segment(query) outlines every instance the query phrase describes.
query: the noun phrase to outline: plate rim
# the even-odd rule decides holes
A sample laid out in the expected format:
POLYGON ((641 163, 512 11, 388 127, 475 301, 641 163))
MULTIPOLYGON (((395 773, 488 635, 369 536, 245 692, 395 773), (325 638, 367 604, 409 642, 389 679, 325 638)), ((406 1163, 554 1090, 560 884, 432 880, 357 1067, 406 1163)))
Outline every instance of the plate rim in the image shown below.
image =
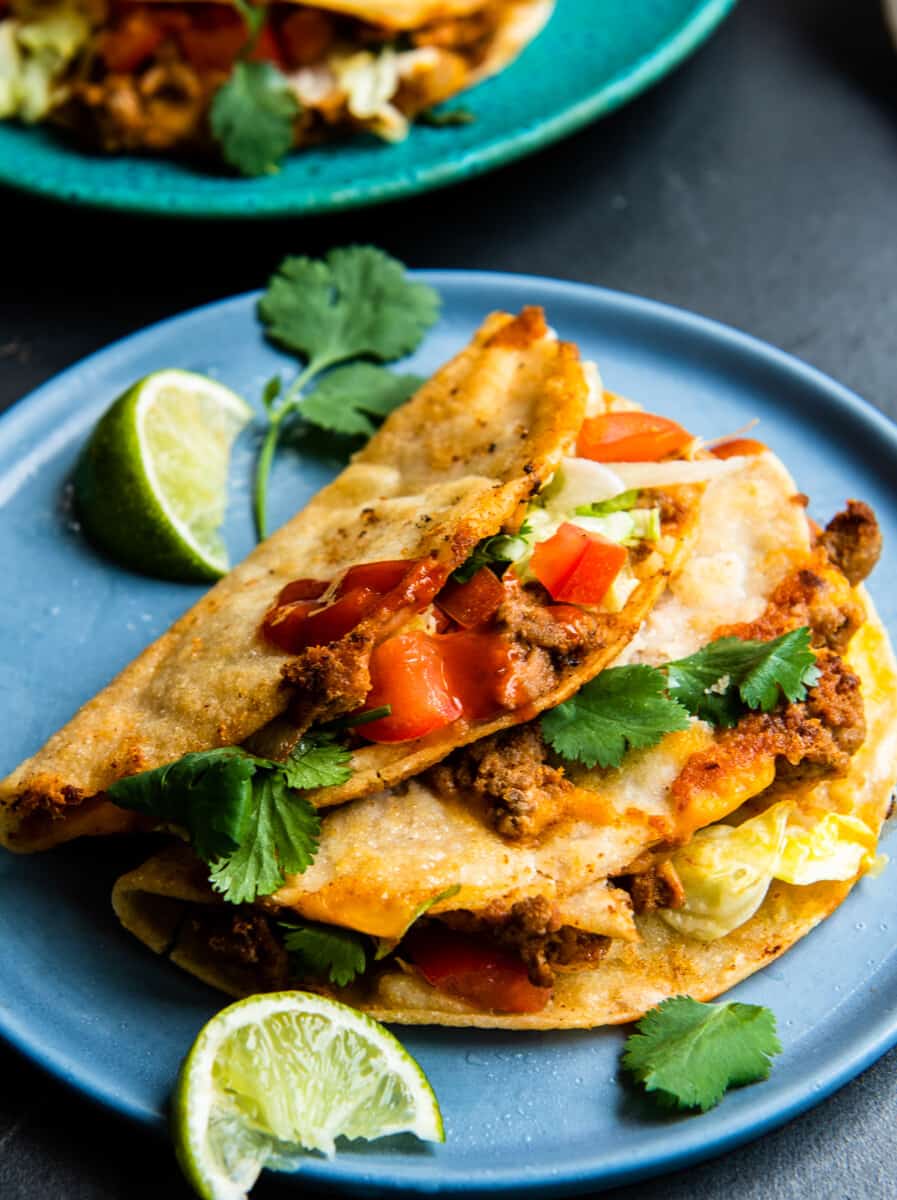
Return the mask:
MULTIPOLYGON (((657 1146, 651 1156, 631 1165, 600 1167, 581 1163, 569 1169, 502 1167, 478 1172, 479 1177, 405 1179, 343 1160, 347 1169, 334 1172, 332 1164, 311 1158, 300 1174, 311 1184, 334 1191, 372 1187, 382 1194, 496 1194, 514 1191, 531 1196, 596 1191, 677 1170, 721 1154, 754 1139, 796 1117, 830 1096, 897 1044, 897 1010, 879 996, 870 1020, 856 1030, 843 1048, 814 1073, 811 1087, 805 1074, 770 1093, 757 1091, 747 1113, 735 1109, 706 1139, 688 1123, 669 1124, 670 1137, 681 1144, 657 1146)), ((801 359, 735 327, 668 303, 585 283, 521 273, 445 269, 412 271, 414 278, 461 292, 474 292, 479 284, 497 286, 524 296, 536 288, 548 304, 553 293, 560 299, 605 306, 632 316, 659 320, 678 332, 701 337, 771 366, 775 371, 823 393, 861 425, 897 450, 897 424, 864 398, 801 359)), ((163 335, 169 327, 226 309, 253 306, 261 291, 252 290, 182 311, 117 340, 65 368, 11 405, 0 417, 0 442, 29 436, 33 423, 45 420, 47 405, 64 404, 67 381, 99 363, 110 364, 163 335)), ((0 1004, 0 1035, 28 1060, 90 1101, 157 1132, 164 1128, 164 1118, 122 1096, 66 1055, 57 1052, 6 1004, 0 1004)), ((875 996, 864 1003, 875 1005, 875 996)))
POLYGON ((382 175, 372 187, 362 181, 341 186, 337 195, 316 189, 308 203, 295 191, 284 193, 258 191, 249 207, 237 194, 201 196, 190 186, 166 189, 164 197, 126 187, 106 195, 102 187, 78 178, 67 184, 63 195, 54 181, 46 184, 40 171, 19 179, 14 168, 15 155, 0 158, 0 182, 22 193, 38 195, 59 204, 175 219, 218 220, 254 220, 342 212, 410 197, 472 179, 521 158, 566 137, 621 106, 661 80, 703 44, 737 4, 738 0, 694 0, 695 8, 691 15, 647 54, 585 98, 528 127, 422 169, 414 167, 391 180, 382 175))

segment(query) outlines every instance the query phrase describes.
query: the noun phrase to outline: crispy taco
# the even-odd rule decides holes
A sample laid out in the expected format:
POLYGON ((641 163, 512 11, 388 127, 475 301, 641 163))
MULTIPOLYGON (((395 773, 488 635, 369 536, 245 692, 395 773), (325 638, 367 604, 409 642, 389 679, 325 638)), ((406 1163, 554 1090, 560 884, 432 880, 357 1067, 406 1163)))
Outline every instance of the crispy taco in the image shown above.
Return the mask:
MULTIPOLYGON (((213 99, 230 75, 248 40, 240 7, 226 0, 12 0, 8 14, 0 3, 0 116, 63 124, 85 142, 108 153, 139 151, 157 153, 208 152, 214 145, 208 116, 213 99)), ((267 5, 267 20, 252 50, 252 61, 270 63, 280 71, 297 106, 292 139, 297 147, 313 145, 352 130, 364 130, 391 141, 404 138, 414 117, 507 66, 547 22, 554 0, 290 0, 278 0, 267 5)), ((247 109, 254 99, 248 86, 244 98, 247 109)))
POLYGON ((516 316, 494 314, 465 348, 390 417, 341 475, 186 613, 0 786, 0 840, 12 850, 35 851, 78 836, 146 828, 148 817, 111 803, 105 793, 123 778, 162 768, 192 753, 239 746, 267 761, 290 763, 317 739, 344 744, 348 763, 338 782, 306 792, 311 803, 322 808, 390 787, 440 761, 454 749, 525 721, 563 701, 623 650, 689 552, 705 481, 738 465, 703 455, 691 434, 606 392, 572 345, 558 341, 536 308, 516 316), (656 461, 599 462, 633 456, 656 461))
POLYGON ((807 520, 803 498, 777 458, 762 451, 707 487, 694 550, 614 667, 647 669, 677 660, 680 693, 688 662, 697 688, 696 710, 684 726, 626 754, 618 768, 593 768, 559 757, 547 743, 549 726, 536 720, 462 748, 422 776, 325 814, 316 862, 256 905, 228 905, 208 884, 208 870, 183 843, 172 845, 117 881, 112 902, 124 926, 157 952, 209 983, 235 995, 290 985, 318 988, 389 1022, 531 1029, 583 1027, 633 1020, 665 997, 684 992, 708 1000, 784 952, 839 905, 859 877, 881 865, 875 849, 897 774, 897 667, 884 629, 860 583, 877 559, 880 541, 872 511, 854 500, 823 532, 807 520), (763 687, 769 687, 774 657, 804 639, 814 665, 758 707, 741 703, 730 678, 708 674, 708 642, 735 672, 741 653, 762 654, 763 687))

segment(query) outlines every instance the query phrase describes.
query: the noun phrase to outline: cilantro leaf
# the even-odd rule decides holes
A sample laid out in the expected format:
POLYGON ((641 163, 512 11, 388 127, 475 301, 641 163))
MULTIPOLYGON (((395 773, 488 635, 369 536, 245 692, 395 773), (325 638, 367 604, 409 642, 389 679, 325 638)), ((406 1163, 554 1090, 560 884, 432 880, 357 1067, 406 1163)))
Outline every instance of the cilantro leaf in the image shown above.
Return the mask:
POLYGON ((250 821, 253 799, 253 779, 256 769, 255 759, 236 748, 229 747, 184 755, 181 759, 158 768, 123 778, 109 786, 107 796, 118 806, 152 816, 162 823, 178 825, 185 829, 198 856, 208 862, 233 852, 243 840, 250 821))
POLYGON ((321 427, 341 434, 370 436, 376 430, 372 417, 383 418, 413 395, 424 381, 422 377, 410 374, 397 374, 373 363, 359 362, 338 368, 327 374, 313 391, 301 401, 300 413, 307 420, 321 427))
POLYGON ((739 683, 740 696, 750 708, 768 712, 777 704, 781 693, 791 702, 802 700, 806 697, 806 688, 818 681, 819 672, 815 665, 815 656, 810 647, 810 630, 805 626, 789 632, 769 642, 757 644, 757 659, 739 683))
POLYGON ((585 505, 578 506, 575 510, 575 515, 590 516, 603 516, 620 511, 626 511, 632 509, 637 504, 639 493, 638 489, 631 489, 603 501, 595 501, 585 505))
POLYGON ((295 120, 301 109, 285 75, 270 63, 237 61, 230 77, 215 93, 210 110, 210 122, 213 135, 220 145, 224 159, 244 175, 253 176, 275 173, 282 158, 292 147, 295 120))
POLYGON ((619 767, 627 748, 646 748, 657 744, 667 733, 688 728, 690 716, 684 707, 664 694, 666 680, 662 672, 650 666, 633 665, 607 669, 584 686, 577 694, 541 717, 543 736, 556 752, 568 759, 582 761, 586 766, 619 767))
POLYGON ((291 788, 308 789, 339 785, 347 781, 353 773, 350 766, 351 752, 331 733, 316 732, 304 734, 283 766, 286 781, 291 788))
POLYGON ((261 895, 270 895, 282 885, 287 874, 302 873, 311 865, 317 849, 320 832, 320 820, 314 807, 303 797, 288 787, 283 771, 262 770, 254 780, 254 804, 247 830, 237 850, 212 864, 209 882, 229 902, 237 904, 251 901, 261 895))
POLYGON ((715 1004, 701 1003, 687 996, 677 996, 663 1002, 641 1019, 626 1041, 623 1058, 623 1066, 665 1106, 683 1109, 698 1108, 704 1113, 716 1105, 729 1087, 752 1083, 769 1077, 771 1058, 782 1050, 776 1031, 775 1015, 768 1008, 734 1002, 715 1004))
POLYGON ((357 363, 329 375, 303 400, 303 389, 324 370, 361 358, 388 361, 412 352, 438 316, 440 301, 434 288, 408 280, 401 262, 368 245, 333 249, 325 258, 287 257, 272 277, 257 309, 268 338, 306 361, 303 369, 278 399, 268 386, 264 400, 268 424, 257 461, 254 488, 254 512, 258 538, 266 536, 268 480, 283 422, 299 412, 312 424, 344 436, 368 435, 374 431, 374 418, 383 417, 415 391, 419 381, 411 376, 391 377, 371 363, 357 363))
POLYGON ((439 296, 429 285, 408 281, 401 263, 372 246, 352 246, 331 250, 323 261, 297 256, 283 260, 259 303, 259 315, 271 340, 306 359, 312 364, 330 365, 363 356, 386 362, 411 353, 439 314, 439 296))
POLYGON ((745 640, 735 637, 719 638, 691 656, 666 664, 670 695, 695 714, 718 725, 731 725, 736 722, 740 711, 739 699, 749 708, 771 711, 783 693, 789 701, 804 700, 807 685, 812 685, 818 678, 814 654, 810 647, 810 630, 805 626, 770 641, 745 640), (727 686, 719 691, 712 691, 724 680, 727 686))
POLYGON ((324 978, 338 986, 346 986, 367 968, 366 939, 353 931, 334 926, 310 922, 305 922, 301 925, 290 923, 280 923, 286 948, 294 959, 298 974, 324 978))

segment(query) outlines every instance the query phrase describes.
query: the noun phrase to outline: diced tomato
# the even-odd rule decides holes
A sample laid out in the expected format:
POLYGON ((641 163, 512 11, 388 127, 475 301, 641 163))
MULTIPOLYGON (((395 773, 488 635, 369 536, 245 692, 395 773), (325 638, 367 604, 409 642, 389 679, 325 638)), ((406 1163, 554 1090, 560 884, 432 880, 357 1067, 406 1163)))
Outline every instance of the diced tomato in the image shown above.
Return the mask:
POLYGON ((374 607, 379 599, 379 595, 370 588, 354 588, 324 607, 318 607, 308 615, 302 626, 297 629, 294 644, 295 651, 311 646, 327 645, 337 640, 355 628, 374 607))
POLYGON ((290 603, 280 604, 269 611, 263 622, 262 630, 265 637, 285 652, 295 653, 298 647, 302 645, 302 629, 310 613, 320 606, 313 600, 297 600, 290 603))
POLYGON ((256 62, 267 61, 279 66, 284 65, 282 52, 279 44, 272 29, 266 25, 262 30, 251 52, 248 57, 250 61, 256 62))
POLYGON ((278 32, 287 65, 294 68, 311 65, 324 58, 334 39, 335 33, 333 22, 326 14, 310 9, 303 9, 289 14, 281 21, 278 32))
POLYGON ((382 596, 398 586, 419 560, 385 560, 377 562, 366 563, 351 567, 339 582, 336 591, 336 597, 341 596, 353 588, 360 587, 369 588, 382 596))
POLYGON ((585 551, 567 578, 553 596, 556 600, 573 604, 592 605, 600 603, 628 558, 625 548, 595 533, 589 533, 585 551))
POLYGON ((532 554, 530 568, 532 572, 548 591, 552 598, 558 599, 556 594, 569 576, 585 551, 589 536, 585 531, 571 523, 564 522, 550 539, 536 544, 532 554))
POLYGON ((280 592, 277 599, 277 605, 288 604, 298 600, 311 600, 318 599, 328 588, 329 582, 306 578, 290 581, 280 592))
POLYGON ((153 54, 164 39, 165 32, 155 17, 144 8, 140 7, 126 13, 113 28, 105 30, 100 38, 99 51, 106 66, 110 71, 118 73, 130 73, 153 54))
POLYGON ((747 438, 735 438, 720 443, 711 448, 713 455, 720 459, 727 459, 732 457, 757 455, 765 452, 767 448, 762 442, 747 438))
POLYGON ((465 628, 471 628, 488 620, 494 615, 505 597, 505 589, 499 578, 487 567, 482 567, 465 584, 449 580, 436 598, 436 605, 465 628))
POLYGON ((247 31, 244 23, 236 12, 224 14, 214 14, 214 22, 208 19, 212 14, 198 14, 186 28, 178 32, 178 42, 185 57, 190 64, 200 70, 211 70, 230 71, 247 39, 247 31))
POLYGON ((595 533, 588 532, 566 521, 550 539, 535 546, 531 560, 531 570, 555 600, 575 604, 598 604, 627 560, 627 549, 595 533))
POLYGON ((682 426, 667 418, 654 414, 636 411, 624 411, 602 414, 584 421, 577 443, 577 453, 582 457, 601 462, 635 462, 658 461, 683 449, 694 439, 682 426))
POLYGON ((518 957, 487 939, 468 936, 437 924, 432 924, 425 928, 414 928, 402 942, 401 951, 403 957, 409 957, 430 985, 469 1001, 483 1008, 501 1012, 535 1013, 543 1010, 551 996, 552 989, 537 987, 530 982, 525 965, 518 957))
POLYGON ((496 632, 467 630, 463 630, 437 637, 436 641, 445 666, 445 674, 451 694, 459 700, 465 716, 472 719, 482 719, 493 715, 508 707, 515 708, 528 700, 530 696, 520 699, 513 692, 515 660, 519 659, 520 653, 513 644, 496 632))
POLYGON ((457 719, 462 714, 462 704, 452 693, 447 682, 444 661, 435 639, 419 630, 387 639, 374 649, 370 661, 371 689, 364 704, 367 710, 390 705, 391 715, 358 727, 358 732, 370 741, 388 743, 408 741, 425 736, 457 719))

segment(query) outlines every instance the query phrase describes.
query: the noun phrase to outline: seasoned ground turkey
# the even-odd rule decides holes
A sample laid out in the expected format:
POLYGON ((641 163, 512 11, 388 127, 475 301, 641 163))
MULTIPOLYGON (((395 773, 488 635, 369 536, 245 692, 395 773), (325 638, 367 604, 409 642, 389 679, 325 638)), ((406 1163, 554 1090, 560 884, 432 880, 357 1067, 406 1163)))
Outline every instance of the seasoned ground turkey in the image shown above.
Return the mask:
POLYGON ((874 513, 868 505, 861 501, 849 500, 846 509, 833 517, 819 538, 832 562, 840 569, 853 586, 858 585, 869 575, 879 559, 882 546, 882 536, 874 513))
POLYGON ((374 641, 371 637, 356 630, 331 645, 307 647, 283 669, 284 679, 297 689, 288 714, 299 732, 304 732, 312 723, 330 720, 360 708, 371 688, 369 660, 374 641))
POLYGON ((530 980, 535 986, 548 987, 554 983, 556 971, 573 971, 597 967, 609 947, 611 939, 603 935, 588 933, 560 923, 550 902, 543 897, 532 897, 518 902, 505 914, 492 918, 461 911, 440 916, 439 920, 460 932, 486 935, 517 952, 528 970, 530 980))
POLYGON ((517 841, 532 839, 554 820, 571 785, 560 770, 547 763, 547 751, 538 726, 529 724, 498 733, 457 751, 442 763, 431 769, 429 777, 435 791, 440 794, 463 792, 476 795, 485 801, 488 820, 502 836, 517 841))
POLYGON ((538 582, 516 587, 509 580, 506 584, 506 597, 498 611, 496 619, 498 628, 526 646, 544 651, 554 669, 577 667, 586 655, 601 647, 614 623, 613 618, 564 605, 564 619, 559 621, 557 606, 551 607, 552 602, 546 590, 538 582))
POLYGON ((819 546, 805 566, 789 574, 776 588, 763 614, 756 621, 721 627, 715 631, 714 637, 736 636, 745 639, 771 640, 785 632, 806 625, 810 627, 814 646, 825 647, 841 653, 866 617, 861 601, 856 597, 843 573, 833 566, 823 548, 819 546))
POLYGON ((289 984, 288 954, 273 932, 266 916, 246 908, 231 911, 223 907, 203 910, 201 919, 187 918, 195 923, 196 931, 204 934, 215 958, 239 966, 253 969, 253 978, 259 980, 259 990, 280 990, 289 984))
POLYGON ((638 874, 626 875, 614 879, 613 883, 630 893, 633 910, 636 914, 648 913, 665 908, 680 908, 685 902, 685 893, 680 880, 671 862, 667 861, 638 874))
POLYGON ((777 779, 811 779, 844 775, 848 769, 851 757, 863 742, 865 735, 864 707, 859 679, 838 656, 828 651, 820 651, 817 658, 820 680, 809 691, 806 702, 785 704, 769 713, 755 712, 743 717, 736 727, 721 734, 710 748, 691 757, 672 786, 672 794, 679 812, 689 809, 695 797, 708 790, 712 792, 717 780, 749 770, 758 760, 774 757, 777 779))

